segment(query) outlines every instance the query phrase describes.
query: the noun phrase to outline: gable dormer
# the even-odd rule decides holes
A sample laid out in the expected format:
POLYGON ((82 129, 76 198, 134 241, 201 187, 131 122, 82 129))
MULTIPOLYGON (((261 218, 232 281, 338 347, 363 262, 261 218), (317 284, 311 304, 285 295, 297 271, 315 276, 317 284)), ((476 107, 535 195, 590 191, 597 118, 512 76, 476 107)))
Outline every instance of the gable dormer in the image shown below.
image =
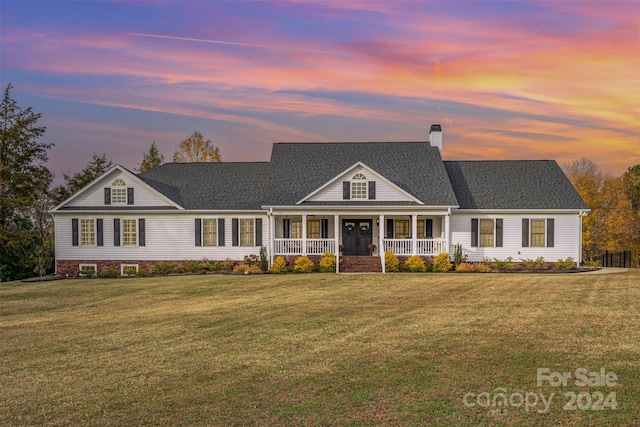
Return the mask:
POLYGON ((301 204, 305 202, 383 202, 389 201, 422 203, 382 175, 360 162, 359 162, 341 173, 302 199, 296 204, 301 204))

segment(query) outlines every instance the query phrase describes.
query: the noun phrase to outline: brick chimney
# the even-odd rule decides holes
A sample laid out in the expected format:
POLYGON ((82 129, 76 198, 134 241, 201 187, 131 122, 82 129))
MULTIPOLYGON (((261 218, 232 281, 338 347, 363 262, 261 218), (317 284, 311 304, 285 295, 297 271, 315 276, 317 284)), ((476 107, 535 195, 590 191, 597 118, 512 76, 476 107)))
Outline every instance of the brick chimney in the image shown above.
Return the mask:
POLYGON ((442 129, 440 124, 432 124, 430 128, 429 135, 429 142, 432 147, 437 147, 442 155, 442 129))

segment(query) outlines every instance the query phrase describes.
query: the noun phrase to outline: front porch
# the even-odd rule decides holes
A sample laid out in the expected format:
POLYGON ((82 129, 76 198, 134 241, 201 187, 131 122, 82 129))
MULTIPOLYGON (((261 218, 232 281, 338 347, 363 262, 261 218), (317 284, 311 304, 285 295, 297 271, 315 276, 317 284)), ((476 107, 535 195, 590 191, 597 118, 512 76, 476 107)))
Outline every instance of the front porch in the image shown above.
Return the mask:
POLYGON ((304 214, 280 215, 274 214, 270 216, 271 232, 271 257, 282 256, 323 255, 326 251, 337 256, 380 256, 384 268, 384 251, 390 251, 399 256, 435 256, 448 251, 448 241, 449 217, 448 213, 429 213, 374 215, 357 212, 330 215, 304 214))

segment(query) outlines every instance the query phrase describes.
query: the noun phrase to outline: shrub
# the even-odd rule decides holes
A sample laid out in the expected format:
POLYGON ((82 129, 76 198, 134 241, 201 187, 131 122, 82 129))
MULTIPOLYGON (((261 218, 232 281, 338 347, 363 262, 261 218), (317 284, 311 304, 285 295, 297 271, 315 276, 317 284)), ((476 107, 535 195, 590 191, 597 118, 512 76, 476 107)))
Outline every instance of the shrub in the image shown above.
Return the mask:
POLYGON ((144 269, 139 269, 136 273, 137 276, 140 277, 144 277, 148 276, 148 271, 144 269))
POLYGON ((335 272, 336 264, 336 257, 333 253, 327 252, 325 252, 322 257, 319 263, 320 271, 325 272, 335 272))
POLYGON ((490 267, 484 263, 473 263, 461 262, 455 269, 456 272, 467 273, 487 273, 491 271, 490 267))
POLYGON ((220 262, 216 261, 215 261, 209 265, 208 269, 211 271, 220 271, 221 267, 221 266, 220 262))
POLYGON ((575 263, 572 257, 569 257, 565 259, 567 260, 560 259, 555 263, 556 267, 561 270, 567 270, 575 267, 575 263))
POLYGON ((458 266, 462 261, 463 263, 462 254, 462 246, 459 242, 455 247, 454 252, 454 266, 458 266))
POLYGON ((105 269, 101 271, 100 276, 102 278, 117 278, 118 276, 118 271, 115 269, 105 269))
POLYGON ((260 250, 260 267, 262 271, 267 271, 268 267, 267 252, 266 247, 262 246, 260 250))
POLYGON ((515 265, 512 257, 509 257, 504 260, 499 260, 498 258, 494 258, 494 260, 491 265, 493 269, 500 271, 505 271, 514 269, 515 265))
POLYGON ((545 262, 543 257, 541 256, 534 260, 530 259, 522 259, 522 261, 525 265, 528 270, 532 270, 539 269, 543 267, 545 262))
POLYGON ((417 272, 425 272, 426 270, 426 265, 423 259, 418 255, 411 255, 413 256, 409 257, 405 263, 405 266, 410 270, 408 271, 417 272))
POLYGON ((437 272, 446 272, 452 269, 452 264, 449 260, 449 253, 442 253, 434 258, 432 266, 432 271, 437 272))
POLYGON ((250 266, 258 265, 259 263, 259 259, 257 255, 253 254, 251 255, 246 255, 243 262, 245 265, 250 266))
POLYGON ((155 275, 167 275, 173 273, 177 271, 177 264, 173 263, 158 263, 153 266, 152 273, 155 275))
POLYGON ((282 273, 287 271, 287 263, 284 257, 282 256, 277 256, 272 264, 270 269, 271 273, 282 273))
POLYGON ((294 272, 297 273, 309 273, 313 271, 315 266, 315 264, 306 256, 301 256, 296 259, 294 267, 294 272))
POLYGON ((259 266, 254 264, 252 265, 245 264, 243 263, 244 264, 239 264, 234 267, 233 270, 233 274, 262 274, 262 271, 259 266))
POLYGON ((386 252, 385 250, 385 271, 388 272, 398 272, 400 263, 397 257, 391 250, 387 250, 386 252))
POLYGON ((226 258, 221 264, 221 268, 224 270, 230 271, 234 268, 235 264, 235 261, 230 259, 231 258, 226 258))
POLYGON ((195 273, 203 269, 204 269, 202 263, 198 261, 194 260, 187 260, 186 263, 186 267, 187 271, 191 273, 195 273))

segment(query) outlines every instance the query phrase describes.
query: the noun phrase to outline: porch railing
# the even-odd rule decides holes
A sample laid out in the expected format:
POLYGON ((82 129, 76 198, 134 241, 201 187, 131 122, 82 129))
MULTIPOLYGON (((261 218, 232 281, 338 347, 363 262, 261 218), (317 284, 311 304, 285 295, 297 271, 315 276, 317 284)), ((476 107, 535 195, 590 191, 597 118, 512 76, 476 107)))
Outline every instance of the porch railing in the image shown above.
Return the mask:
MULTIPOLYGON (((444 239, 416 239, 416 249, 415 253, 419 255, 437 255, 443 252, 446 252, 446 243, 444 239)), ((384 249, 385 251, 389 250, 397 255, 411 255, 414 253, 413 248, 413 239, 384 239, 384 249)))
POLYGON ((303 248, 306 242, 306 254, 311 255, 321 255, 325 252, 335 253, 335 239, 306 239, 306 241, 301 239, 279 238, 274 239, 274 255, 303 255, 303 248))

